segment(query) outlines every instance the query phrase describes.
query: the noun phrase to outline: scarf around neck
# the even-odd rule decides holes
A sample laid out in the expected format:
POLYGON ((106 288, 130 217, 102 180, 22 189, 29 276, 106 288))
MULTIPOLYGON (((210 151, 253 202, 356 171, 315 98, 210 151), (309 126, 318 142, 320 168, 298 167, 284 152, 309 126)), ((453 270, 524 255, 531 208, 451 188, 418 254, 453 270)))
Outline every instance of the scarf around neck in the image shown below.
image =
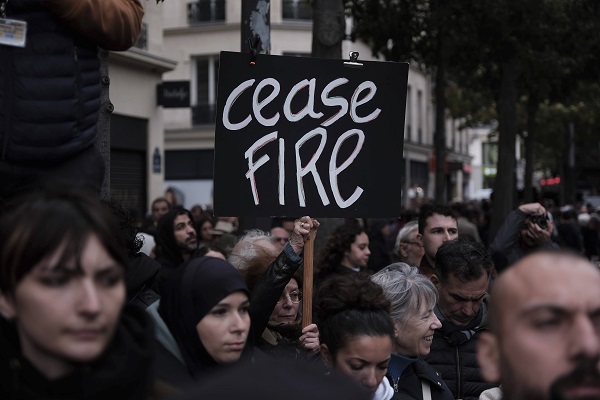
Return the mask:
POLYGON ((468 324, 462 327, 458 327, 445 319, 437 306, 433 309, 436 315, 442 324, 441 330, 446 340, 452 345, 457 346, 467 342, 472 339, 477 332, 485 328, 487 324, 487 305, 483 302, 480 308, 474 319, 468 324))
POLYGON ((417 358, 408 357, 392 354, 391 357, 388 368, 388 374, 396 385, 400 377, 406 368, 413 363, 417 361, 417 358))

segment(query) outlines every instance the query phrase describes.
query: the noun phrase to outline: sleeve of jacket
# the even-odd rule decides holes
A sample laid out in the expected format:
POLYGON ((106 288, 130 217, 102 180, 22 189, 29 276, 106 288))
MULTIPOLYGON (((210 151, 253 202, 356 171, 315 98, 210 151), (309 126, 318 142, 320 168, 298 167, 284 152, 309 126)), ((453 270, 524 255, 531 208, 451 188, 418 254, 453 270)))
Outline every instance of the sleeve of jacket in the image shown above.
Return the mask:
POLYGON ((99 46, 108 50, 123 51, 131 47, 138 39, 141 29, 144 10, 139 0, 41 0, 43 4, 56 16, 76 32, 99 46))
POLYGON ((253 288, 250 297, 251 335, 256 342, 261 336, 268 323, 271 314, 285 287, 303 262, 302 258, 296 255, 291 247, 288 243, 284 249, 277 258, 260 278, 253 288))
POLYGON ((520 229, 523 223, 527 218, 527 214, 524 213, 517 209, 511 212, 505 220, 499 229, 490 248, 491 255, 495 258, 497 271, 500 272, 507 266, 518 259, 518 250, 520 245, 519 241, 520 229), (497 259, 499 258, 503 259, 505 265, 498 265, 497 259))

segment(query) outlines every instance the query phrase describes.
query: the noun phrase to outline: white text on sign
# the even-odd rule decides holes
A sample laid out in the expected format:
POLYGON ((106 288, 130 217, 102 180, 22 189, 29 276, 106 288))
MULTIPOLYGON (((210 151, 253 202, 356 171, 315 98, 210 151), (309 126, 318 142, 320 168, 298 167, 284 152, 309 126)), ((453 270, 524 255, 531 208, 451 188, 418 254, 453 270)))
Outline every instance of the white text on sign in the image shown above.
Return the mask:
MULTIPOLYGON (((377 118, 382 110, 378 108, 365 115, 359 115, 358 108, 367 104, 376 95, 377 87, 372 81, 364 81, 357 86, 349 101, 341 96, 330 96, 332 90, 349 82, 347 78, 337 78, 328 83, 319 95, 323 106, 338 108, 337 112, 325 119, 320 125, 303 136, 295 145, 296 183, 299 203, 302 208, 306 206, 303 182, 303 177, 311 173, 324 206, 330 202, 315 164, 320 157, 327 141, 327 130, 322 127, 328 127, 349 113, 353 122, 357 124, 369 123, 377 118), (307 141, 320 136, 319 148, 307 163, 303 165, 300 154, 300 149, 307 141), (364 97, 360 97, 364 91, 364 97)), ((343 199, 338 187, 338 175, 350 166, 361 151, 365 138, 364 132, 359 129, 350 129, 343 133, 337 140, 329 160, 329 182, 337 205, 341 208, 349 207, 358 200, 363 191, 358 185, 350 197, 343 199), (344 142, 355 135, 357 140, 354 150, 341 165, 337 164, 338 152, 344 142)), ((294 85, 287 95, 283 105, 283 115, 289 122, 297 122, 308 116, 316 120, 323 119, 324 113, 315 111, 316 78, 302 80, 294 85), (306 104, 299 112, 292 112, 291 105, 295 96, 303 90, 309 90, 306 104)), ((267 154, 254 161, 254 153, 269 143, 278 139, 279 149, 278 163, 279 173, 278 193, 279 204, 284 205, 285 169, 284 156, 285 138, 278 138, 278 132, 274 131, 255 141, 244 154, 248 164, 247 178, 250 182, 255 206, 260 203, 257 185, 254 173, 271 159, 267 154)), ((280 119, 279 110, 270 116, 264 116, 261 111, 277 97, 281 90, 279 82, 273 78, 265 78, 256 85, 252 98, 252 113, 256 122, 265 127, 273 127, 280 119), (258 101, 263 90, 270 90, 262 101, 258 101)), ((246 128, 253 119, 252 115, 248 115, 240 121, 231 122, 230 113, 239 97, 256 83, 256 79, 249 79, 239 84, 229 95, 225 103, 222 119, 224 127, 232 132, 246 128)))

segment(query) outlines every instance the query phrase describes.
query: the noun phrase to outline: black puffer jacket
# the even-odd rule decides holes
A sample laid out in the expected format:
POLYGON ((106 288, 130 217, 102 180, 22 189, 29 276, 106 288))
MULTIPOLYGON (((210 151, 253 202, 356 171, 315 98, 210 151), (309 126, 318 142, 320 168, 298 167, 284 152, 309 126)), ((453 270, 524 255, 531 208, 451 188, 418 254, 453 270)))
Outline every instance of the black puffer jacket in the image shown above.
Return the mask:
POLYGON ((477 399, 482 391, 495 386, 485 382, 480 372, 476 355, 477 340, 481 332, 487 329, 487 306, 483 302, 477 315, 471 324, 459 329, 443 318, 436 306, 435 311, 442 324, 442 328, 435 331, 429 355, 423 359, 440 374, 455 398, 459 399, 477 399))
POLYGON ((152 288, 161 265, 155 260, 145 254, 140 252, 129 259, 126 274, 126 279, 127 299, 129 303, 136 305, 144 309, 159 299, 158 295, 152 288))
POLYGON ((67 376, 50 381, 22 356, 16 329, 13 323, 0 318, 0 399, 24 400, 35 399, 59 399, 63 400, 78 399, 94 400, 115 399, 145 399, 154 391, 152 370, 153 346, 153 330, 149 319, 142 310, 129 306, 124 311, 114 337, 104 355, 92 363, 74 371, 67 376))
POLYGON ((100 105, 100 62, 97 55, 97 46, 81 39, 81 35, 74 34, 65 25, 42 6, 40 0, 21 0, 7 2, 7 17, 27 21, 27 42, 24 48, 0 45, 0 156, 2 160, 26 163, 34 161, 50 162, 63 159, 80 152, 93 144, 100 105))

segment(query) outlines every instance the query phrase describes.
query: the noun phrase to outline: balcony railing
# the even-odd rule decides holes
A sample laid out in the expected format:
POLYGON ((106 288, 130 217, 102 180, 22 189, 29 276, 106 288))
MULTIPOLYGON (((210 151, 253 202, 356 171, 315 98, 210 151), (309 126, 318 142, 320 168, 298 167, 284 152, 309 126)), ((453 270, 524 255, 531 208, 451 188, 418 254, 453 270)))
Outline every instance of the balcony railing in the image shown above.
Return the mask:
POLYGON ((191 25, 209 22, 225 22, 225 0, 197 0, 187 4, 188 23, 191 25))
POLYGON ((198 104, 193 106, 192 107, 192 125, 206 125, 215 123, 216 113, 216 104, 198 104))
POLYGON ((282 0, 282 18, 289 20, 312 20, 312 9, 310 4, 308 0, 282 0))

